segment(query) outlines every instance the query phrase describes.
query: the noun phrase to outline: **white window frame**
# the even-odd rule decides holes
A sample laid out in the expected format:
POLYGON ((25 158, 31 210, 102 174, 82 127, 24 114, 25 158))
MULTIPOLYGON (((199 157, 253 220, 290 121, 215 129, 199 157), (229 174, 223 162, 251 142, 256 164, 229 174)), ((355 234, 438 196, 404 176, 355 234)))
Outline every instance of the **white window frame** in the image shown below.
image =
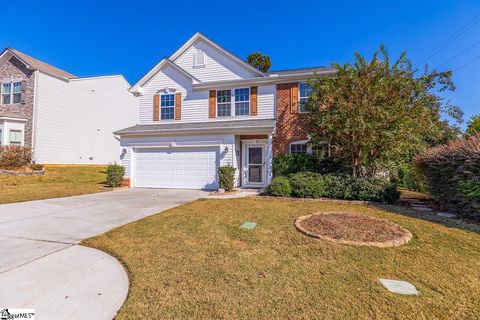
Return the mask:
POLYGON ((17 104, 21 103, 22 98, 23 84, 23 80, 7 80, 9 81, 3 80, 5 81, 1 81, 0 94, 0 104, 3 105, 17 104), (4 93, 3 90, 3 85, 6 84, 10 84, 10 92, 8 93, 4 93), (14 84, 17 84, 20 83, 20 92, 14 92, 14 84), (20 101, 18 102, 14 102, 14 95, 18 95, 19 93, 20 97, 20 101), (9 103, 3 103, 4 99, 4 95, 8 95, 9 97, 9 103))
POLYGON ((311 90, 311 86, 306 82, 300 82, 298 85, 298 112, 301 113, 308 113, 308 111, 306 110, 301 111, 302 103, 302 99, 306 100, 304 101, 308 100, 309 96, 305 97, 302 97, 301 95, 301 91, 300 89, 301 85, 305 85, 310 86, 310 92, 311 90))
MULTIPOLYGON (((251 112, 251 107, 250 103, 251 97, 251 88, 249 87, 237 87, 239 88, 225 89, 217 89, 216 92, 216 99, 215 97, 216 105, 216 112, 217 118, 238 117, 249 117, 251 112), (218 92, 221 91, 230 91, 230 115, 223 116, 219 116, 218 113, 218 92), (237 89, 247 89, 248 91, 248 100, 246 101, 236 101, 235 90, 239 90, 237 89), (248 103, 248 114, 244 115, 236 115, 236 106, 237 102, 240 103, 248 103)), ((222 104, 228 104, 226 103, 219 103, 222 104)))
POLYGON ((159 99, 159 115, 160 121, 171 121, 175 120, 175 105, 176 101, 175 97, 175 93, 169 92, 164 92, 166 93, 161 93, 159 99), (168 96, 171 95, 173 96, 173 106, 165 106, 163 107, 164 109, 169 108, 173 108, 173 117, 168 119, 162 119, 162 96, 168 96))
MULTIPOLYGON (((308 144, 309 142, 309 140, 301 140, 299 141, 291 142, 289 145, 288 150, 289 154, 299 154, 297 153, 292 153, 291 150, 291 146, 293 145, 304 144, 308 144)), ((313 151, 313 149, 311 145, 307 145, 307 149, 306 153, 311 155, 314 154, 313 151)), ((331 150, 330 146, 328 146, 327 157, 330 158, 331 156, 331 150)))
POLYGON ((193 67, 195 68, 204 67, 206 66, 206 62, 207 58, 206 53, 200 49, 198 49, 197 52, 194 52, 193 57, 193 67), (203 55, 203 63, 198 63, 198 58, 200 54, 203 55))
POLYGON ((8 145, 13 146, 23 146, 24 144, 24 135, 23 130, 19 129, 9 129, 8 141, 8 145), (16 132, 20 133, 20 140, 18 141, 19 143, 18 145, 16 144, 12 144, 12 142, 11 138, 12 132, 16 132))
MULTIPOLYGON (((291 147, 293 146, 291 145, 305 145, 308 143, 308 140, 303 140, 299 141, 291 142, 289 145, 289 150, 288 148, 289 154, 302 154, 300 153, 292 153, 291 147)), ((309 146, 307 145, 307 147, 306 154, 310 154, 312 153, 311 146, 309 146)))

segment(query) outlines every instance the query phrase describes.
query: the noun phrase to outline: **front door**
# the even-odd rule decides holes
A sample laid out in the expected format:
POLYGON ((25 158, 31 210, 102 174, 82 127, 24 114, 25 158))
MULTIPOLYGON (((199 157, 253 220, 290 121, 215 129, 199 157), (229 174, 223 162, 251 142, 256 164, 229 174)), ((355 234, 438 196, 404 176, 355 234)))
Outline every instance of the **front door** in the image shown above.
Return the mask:
POLYGON ((254 187, 261 187, 265 185, 265 145, 246 145, 246 185, 254 187))

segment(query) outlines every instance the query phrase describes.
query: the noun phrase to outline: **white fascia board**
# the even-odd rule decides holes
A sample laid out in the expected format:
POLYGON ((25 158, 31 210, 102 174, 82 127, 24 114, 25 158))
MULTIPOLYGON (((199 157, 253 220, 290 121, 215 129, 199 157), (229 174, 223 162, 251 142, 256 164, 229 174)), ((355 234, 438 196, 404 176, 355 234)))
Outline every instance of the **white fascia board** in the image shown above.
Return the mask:
POLYGON ((306 81, 313 78, 318 77, 325 77, 330 78, 335 77, 336 71, 324 71, 326 72, 304 73, 284 75, 277 75, 271 76, 267 78, 257 78, 233 80, 221 81, 198 83, 200 84, 194 84, 193 87, 194 91, 213 89, 230 88, 240 86, 246 86, 258 84, 258 85, 262 85, 282 83, 286 83, 294 81, 306 81))
POLYGON ((134 85, 129 89, 130 92, 135 93, 134 88, 138 87, 136 88, 142 87, 161 70, 164 66, 168 64, 170 66, 171 66, 180 73, 192 80, 192 83, 196 84, 202 82, 189 73, 184 70, 176 64, 168 59, 164 58, 155 66, 146 74, 134 85))
POLYGON ((186 42, 169 57, 170 60, 175 61, 179 57, 189 48, 199 40, 203 40, 215 48, 240 64, 249 70, 262 77, 267 77, 267 75, 249 64, 235 55, 230 52, 215 42, 211 40, 199 32, 197 32, 186 42))

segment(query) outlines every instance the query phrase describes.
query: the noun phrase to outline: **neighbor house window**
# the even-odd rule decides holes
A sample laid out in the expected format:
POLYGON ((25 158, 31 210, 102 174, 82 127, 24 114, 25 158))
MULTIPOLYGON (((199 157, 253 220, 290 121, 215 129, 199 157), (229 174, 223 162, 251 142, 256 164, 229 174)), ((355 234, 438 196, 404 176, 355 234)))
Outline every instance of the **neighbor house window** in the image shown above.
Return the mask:
POLYGON ((0 128, 0 146, 4 145, 3 144, 3 128, 0 128))
POLYGON ((18 82, 3 82, 2 84, 1 91, 2 99, 2 104, 6 104, 19 103, 21 102, 22 86, 22 82, 20 81, 16 81, 18 82))
POLYGON ((159 97, 161 97, 160 106, 161 116, 161 120, 169 120, 174 119, 175 98, 175 94, 164 94, 159 97))
POLYGON ((218 90, 217 93, 217 115, 218 117, 231 116, 231 90, 218 90))
POLYGON ((289 152, 292 154, 304 154, 308 152, 307 142, 295 142, 290 144, 290 148, 289 152))
POLYGON ((300 83, 299 86, 299 112, 307 112, 306 107, 306 103, 309 98, 311 91, 311 86, 307 83, 300 83))
POLYGON ((245 115, 249 115, 250 111, 249 109, 250 103, 250 89, 248 88, 238 88, 240 89, 235 89, 235 115, 238 116, 245 115))
POLYGON ((9 140, 9 144, 13 146, 21 146, 22 144, 22 131, 20 130, 10 130, 9 140))

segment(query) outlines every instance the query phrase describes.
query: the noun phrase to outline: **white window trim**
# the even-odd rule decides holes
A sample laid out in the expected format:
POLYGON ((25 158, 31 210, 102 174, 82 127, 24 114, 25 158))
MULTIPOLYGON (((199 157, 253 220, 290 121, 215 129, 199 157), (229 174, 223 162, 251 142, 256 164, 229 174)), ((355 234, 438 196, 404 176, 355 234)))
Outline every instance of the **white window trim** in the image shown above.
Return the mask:
POLYGON ((18 104, 22 102, 22 97, 21 97, 23 89, 23 80, 17 79, 13 80, 5 80, 1 81, 0 92, 0 105, 5 105, 18 104), (4 93, 3 90, 3 84, 4 84, 9 82, 10 86, 10 92, 8 93, 4 93), (16 103, 12 102, 15 100, 13 100, 14 94, 20 94, 20 102, 16 103), (3 96, 8 94, 10 98, 9 103, 5 104, 3 102, 3 96), (20 92, 14 92, 14 84, 16 83, 20 83, 20 92))
MULTIPOLYGON (((250 103, 251 97, 251 87, 247 86, 248 87, 239 87, 230 89, 217 89, 215 98, 216 104, 216 109, 217 115, 216 113, 217 118, 221 118, 236 117, 240 118, 244 117, 250 117, 251 111, 251 107, 250 103), (217 99, 219 90, 220 91, 226 91, 230 90, 231 95, 230 108, 230 115, 224 116, 218 116, 218 99, 217 99), (238 101, 239 103, 248 102, 248 114, 246 115, 236 115, 235 109, 237 101, 236 102, 235 91, 237 89, 248 89, 248 101, 238 101)), ((258 92, 257 94, 257 101, 258 99, 258 92)))
MULTIPOLYGON (((298 141, 292 142, 289 144, 289 150, 288 148, 289 154, 295 154, 291 152, 291 146, 294 145, 302 144, 306 144, 310 141, 306 140, 302 140, 298 141)), ((307 154, 312 154, 312 150, 311 146, 307 146, 307 154)))
POLYGON ((7 139, 8 145, 12 145, 11 142, 11 135, 12 131, 15 131, 20 132, 20 145, 18 146, 24 146, 24 130, 15 128, 11 128, 13 129, 9 129, 8 135, 7 139))
MULTIPOLYGON (((176 101, 175 92, 171 92, 171 90, 165 90, 165 92, 160 93, 159 98, 159 120, 162 121, 174 121, 175 119, 175 107, 176 101), (173 95, 173 99, 174 103, 173 108, 173 118, 171 119, 162 119, 162 106, 161 97, 167 95, 173 95)), ((172 108, 170 107, 163 107, 166 108, 172 108)))
POLYGON ((308 113, 308 111, 301 111, 300 109, 301 103, 300 105, 301 98, 305 98, 306 97, 301 97, 300 94, 301 90, 300 89, 300 85, 302 84, 309 85, 308 82, 299 82, 298 85, 298 112, 304 114, 308 113))
MULTIPOLYGON (((310 141, 308 140, 302 140, 298 141, 292 142, 289 144, 288 150, 289 154, 292 154, 291 149, 291 145, 298 144, 306 144, 310 141)), ((313 155, 313 149, 311 145, 307 145, 307 154, 313 155)), ((331 157, 331 148, 329 144, 328 147, 328 157, 331 157)))

